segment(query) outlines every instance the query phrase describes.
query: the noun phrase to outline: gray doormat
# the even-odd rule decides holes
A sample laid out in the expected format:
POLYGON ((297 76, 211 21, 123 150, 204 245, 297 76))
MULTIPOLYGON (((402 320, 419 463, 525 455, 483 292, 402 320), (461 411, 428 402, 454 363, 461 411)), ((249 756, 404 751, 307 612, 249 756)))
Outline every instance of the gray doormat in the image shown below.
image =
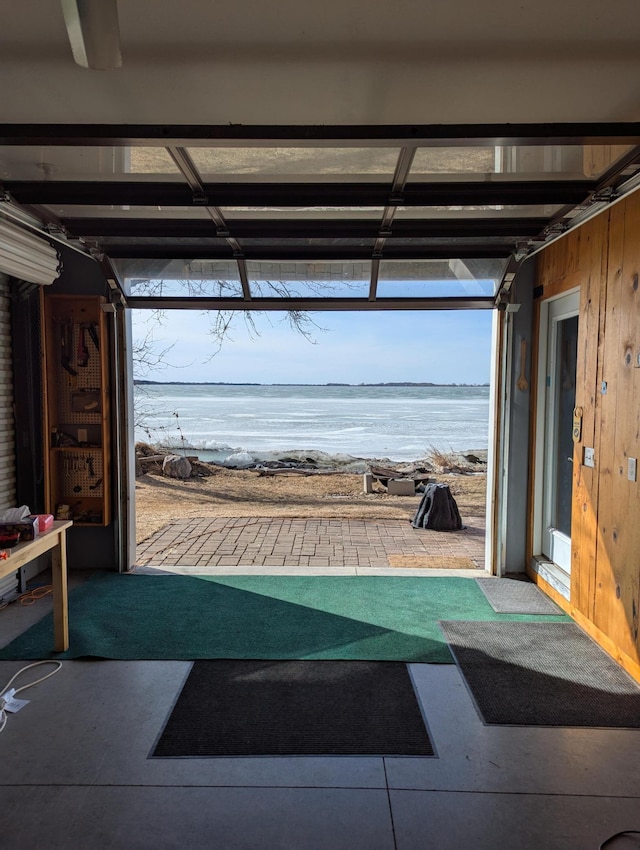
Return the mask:
POLYGON ((479 622, 447 621, 440 624, 481 716, 486 724, 628 728, 640 728, 640 687, 575 624, 552 622, 479 622))
POLYGON ((495 612, 500 613, 533 614, 538 615, 558 615, 562 613, 558 607, 547 597, 542 593, 536 585, 530 582, 504 578, 477 578, 476 581, 495 612))
POLYGON ((342 661, 255 661, 226 659, 195 661, 152 755, 157 757, 260 756, 297 755, 404 755, 434 756, 434 753, 406 664, 393 662, 342 661))

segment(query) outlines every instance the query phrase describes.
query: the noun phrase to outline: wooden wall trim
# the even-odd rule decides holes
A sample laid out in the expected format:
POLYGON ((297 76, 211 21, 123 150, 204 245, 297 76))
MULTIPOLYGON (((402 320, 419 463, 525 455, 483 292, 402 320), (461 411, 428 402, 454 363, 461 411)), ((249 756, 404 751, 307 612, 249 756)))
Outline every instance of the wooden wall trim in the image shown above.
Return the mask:
POLYGON ((493 478, 490 494, 491 501, 489 507, 491 522, 489 532, 491 536, 491 562, 484 565, 491 575, 500 575, 503 562, 500 537, 500 505, 503 494, 503 467, 500 461, 503 450, 503 426, 505 382, 505 353, 504 349, 506 330, 505 312, 499 312, 495 344, 496 348, 495 371, 493 375, 495 405, 494 418, 495 426, 493 455, 494 459, 493 478))
POLYGON ((534 302, 533 322, 531 344, 531 401, 529 457, 528 492, 527 498, 529 507, 527 527, 526 558, 527 564, 534 555, 534 525, 534 511, 536 484, 536 455, 538 411, 538 384, 539 376, 538 361, 540 337, 541 305, 550 299, 580 287, 584 279, 583 271, 573 271, 549 285, 544 284, 544 277, 546 265, 544 261, 545 257, 544 252, 540 257, 537 269, 537 282, 543 289, 543 296, 534 302))
MULTIPOLYGON (((540 302, 534 302, 533 319, 531 343, 530 374, 531 378, 530 387, 531 396, 530 411, 530 428, 527 501, 528 507, 527 534, 525 553, 525 560, 528 564, 533 556, 534 528, 534 508, 535 504, 536 468, 535 460, 536 456, 537 436, 538 361, 540 328, 540 302)), ((538 266, 538 278, 540 275, 540 270, 538 266)))

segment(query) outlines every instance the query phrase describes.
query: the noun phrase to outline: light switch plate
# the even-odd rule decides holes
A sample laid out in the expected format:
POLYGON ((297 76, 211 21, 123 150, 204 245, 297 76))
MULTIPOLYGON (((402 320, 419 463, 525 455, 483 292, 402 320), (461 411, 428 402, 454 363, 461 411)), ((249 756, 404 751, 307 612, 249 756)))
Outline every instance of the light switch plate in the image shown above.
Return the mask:
POLYGON ((628 480, 634 482, 637 480, 637 459, 629 457, 628 460, 628 480))
POLYGON ((592 468, 596 467, 595 466, 595 452, 594 448, 584 447, 584 466, 592 468))

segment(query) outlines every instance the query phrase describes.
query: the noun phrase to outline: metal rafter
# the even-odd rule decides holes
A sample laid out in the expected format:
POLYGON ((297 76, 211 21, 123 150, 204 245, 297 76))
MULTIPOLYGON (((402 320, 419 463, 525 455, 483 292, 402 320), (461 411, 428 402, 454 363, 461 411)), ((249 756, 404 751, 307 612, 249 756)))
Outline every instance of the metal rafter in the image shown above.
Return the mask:
POLYGON ((194 198, 194 202, 204 205, 206 201, 201 179, 196 167, 188 153, 183 147, 173 147, 169 146, 166 149, 175 164, 183 175, 190 187, 194 198))
POLYGON ((374 256, 372 260, 371 269, 371 273, 369 291, 368 300, 373 303, 377 297, 377 286, 379 277, 380 263, 380 256, 374 256))
POLYGON ((640 144, 640 122, 586 122, 578 123, 556 122, 557 123, 397 125, 262 125, 90 124, 0 124, 0 145, 45 145, 201 147, 224 146, 233 142, 248 146, 277 146, 288 141, 297 145, 318 146, 335 144, 376 147, 415 145, 447 146, 510 145, 566 145, 570 144, 597 145, 640 144))
POLYGON ((237 253, 233 255, 237 263, 244 300, 247 301, 252 299, 247 267, 246 260, 243 253, 240 257, 237 253))
POLYGON ((509 300, 512 286, 521 261, 512 256, 507 264, 501 279, 497 287, 494 302, 496 307, 501 308, 505 308, 509 300))
POLYGON ((228 225, 221 210, 217 206, 210 204, 199 171, 185 147, 170 147, 165 148, 187 181, 193 193, 193 201, 203 207, 216 227, 216 235, 226 239, 233 251, 236 259, 244 297, 248 301, 251 297, 251 292, 247 274, 246 265, 243 260, 243 252, 242 247, 235 237, 231 235, 228 225))
POLYGON ((249 304, 241 298, 175 297, 127 296, 127 306, 136 309, 169 309, 243 311, 247 310, 268 311, 348 311, 385 309, 394 311, 409 310, 494 309, 494 296, 458 296, 435 298, 385 298, 371 301, 366 298, 316 298, 302 297, 298 298, 260 297, 253 298, 249 304))
MULTIPOLYGON (((374 255, 381 255, 387 238, 391 235, 391 228, 397 207, 402 204, 402 197, 416 151, 416 147, 403 147, 400 152, 395 171, 391 189, 391 199, 393 203, 386 206, 383 213, 380 225, 379 234, 374 247, 374 255)), ((374 286, 372 279, 371 286, 373 292, 374 286)))
MULTIPOLYGON (((640 146, 636 146, 620 158, 600 176, 588 199, 584 205, 585 209, 598 202, 600 196, 607 191, 611 193, 608 200, 615 200, 618 189, 629 177, 629 169, 633 173, 634 167, 640 165, 640 146)), ((576 224, 566 217, 574 210, 576 205, 569 204, 557 212, 548 222, 543 232, 552 232, 555 228, 566 232, 576 224)), ((582 216, 577 220, 582 222, 582 216)))
MULTIPOLYGON (((233 219, 233 232, 237 240, 248 239, 309 239, 313 238, 336 239, 376 239, 380 237, 380 227, 377 221, 369 219, 305 219, 299 220, 281 219, 233 219)), ((219 230, 212 234, 210 221, 200 219, 166 218, 159 219, 76 217, 63 217, 60 222, 71 233, 78 236, 103 237, 159 237, 171 239, 188 238, 225 238, 231 244, 231 239, 219 230)), ((502 218, 401 219, 395 222, 392 233, 386 234, 385 239, 393 237, 402 238, 504 237, 527 238, 537 235, 548 222, 543 218, 502 218)), ((378 251, 376 242, 374 253, 383 253, 378 251)))
POLYGON ((614 164, 602 174, 598 177, 598 184, 595 191, 597 192, 606 187, 617 184, 625 179, 624 174, 630 167, 640 163, 640 139, 636 146, 614 162, 614 164))
MULTIPOLYGON (((402 199, 402 206, 470 206, 503 205, 576 204, 583 203, 598 186, 596 180, 514 180, 501 179, 488 181, 423 181, 406 183, 402 199)), ((218 208, 225 206, 256 207, 383 207, 399 205, 388 182, 346 182, 265 183, 203 183, 203 191, 206 198, 215 197, 218 208)), ((21 204, 32 204, 188 207, 202 207, 195 200, 190 186, 174 182, 122 181, 42 181, 6 180, 2 186, 21 204)))
MULTIPOLYGON (((179 259, 190 260, 196 258, 204 260, 236 259, 228 245, 187 245, 175 243, 168 245, 111 244, 105 240, 103 249, 113 259, 179 259)), ((320 261, 344 261, 371 260, 372 251, 370 246, 308 246, 303 244, 294 246, 245 247, 244 256, 246 260, 298 260, 307 262, 320 261)), ((425 246, 387 246, 383 258, 402 260, 448 260, 454 256, 464 259, 503 259, 512 255, 513 245, 493 245, 479 244, 471 245, 460 243, 455 245, 434 244, 425 246)))
MULTIPOLYGON (((505 257, 524 244, 541 243, 554 228, 564 231, 572 226, 570 215, 577 206, 587 214, 628 191, 629 177, 640 165, 640 122, 585 124, 296 126, 119 125, 0 125, 0 145, 100 146, 166 148, 185 179, 185 184, 168 181, 7 181, 4 188, 20 203, 44 209, 45 205, 89 205, 183 207, 204 209, 215 228, 201 219, 64 218, 62 223, 72 236, 94 238, 112 257, 179 258, 233 258, 237 262, 244 299, 251 298, 245 257, 260 259, 346 260, 371 259, 372 267, 368 303, 376 302, 380 259, 425 259, 505 257), (400 149, 392 181, 365 182, 204 182, 187 148, 271 147, 289 145, 296 147, 395 147, 400 149), (635 146, 596 179, 515 179, 497 173, 488 179, 408 181, 417 147, 504 147, 505 146, 631 145, 635 146), (563 209, 548 218, 519 218, 395 219, 398 206, 489 207, 496 205, 555 205, 563 209), (258 207, 383 207, 380 220, 358 219, 233 219, 233 234, 222 212, 221 206, 258 207), (141 244, 144 239, 164 239, 164 245, 141 244), (215 196, 217 207, 208 203, 215 196)), ((398 299, 406 310, 407 299, 398 299)))

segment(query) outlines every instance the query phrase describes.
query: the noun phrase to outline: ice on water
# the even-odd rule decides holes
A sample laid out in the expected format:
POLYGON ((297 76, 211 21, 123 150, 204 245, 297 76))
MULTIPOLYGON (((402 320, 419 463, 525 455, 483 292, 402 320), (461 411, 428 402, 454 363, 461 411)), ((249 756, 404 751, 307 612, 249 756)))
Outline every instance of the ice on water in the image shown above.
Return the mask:
POLYGON ((403 462, 418 460, 434 448, 445 452, 486 449, 488 440, 489 387, 234 386, 230 385, 158 384, 144 386, 144 395, 135 393, 141 400, 136 439, 168 447, 179 447, 208 460, 233 466, 251 466, 258 462, 292 459, 298 462, 310 459, 318 466, 336 467, 355 472, 366 469, 365 457, 403 462))

